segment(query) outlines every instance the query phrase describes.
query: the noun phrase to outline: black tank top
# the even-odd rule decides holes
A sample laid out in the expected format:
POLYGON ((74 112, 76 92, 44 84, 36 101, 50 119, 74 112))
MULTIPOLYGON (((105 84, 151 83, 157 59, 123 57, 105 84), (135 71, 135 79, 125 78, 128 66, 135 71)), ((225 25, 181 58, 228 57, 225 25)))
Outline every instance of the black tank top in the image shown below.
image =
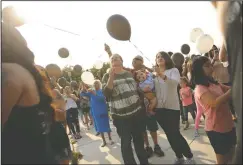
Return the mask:
POLYGON ((12 110, 7 121, 2 129, 2 163, 5 164, 55 164, 59 163, 54 159, 54 152, 51 145, 50 138, 50 132, 51 126, 53 122, 53 118, 54 112, 50 105, 41 103, 45 103, 46 96, 40 95, 40 103, 34 106, 26 107, 15 106, 12 110))

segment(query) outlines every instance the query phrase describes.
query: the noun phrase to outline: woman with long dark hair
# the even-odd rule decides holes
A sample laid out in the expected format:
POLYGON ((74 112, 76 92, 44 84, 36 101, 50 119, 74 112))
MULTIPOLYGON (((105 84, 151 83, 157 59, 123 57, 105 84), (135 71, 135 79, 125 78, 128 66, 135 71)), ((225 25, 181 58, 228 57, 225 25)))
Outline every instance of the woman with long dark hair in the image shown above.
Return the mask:
POLYGON ((177 90, 180 80, 180 74, 177 68, 175 68, 173 62, 169 56, 166 52, 159 52, 156 56, 156 66, 155 70, 156 72, 156 77, 154 81, 155 83, 155 90, 158 101, 157 107, 155 111, 156 112, 155 116, 157 121, 164 131, 171 146, 176 155, 176 159, 175 164, 195 164, 192 153, 189 146, 184 138, 181 134, 179 130, 180 112, 179 98, 177 90), (184 158, 185 157, 188 159, 184 160, 184 158))
POLYGON ((236 143, 236 134, 233 121, 231 115, 229 104, 230 97, 231 91, 230 87, 219 83, 213 79, 212 75, 213 71, 213 66, 211 62, 208 57, 201 56, 194 60, 192 67, 192 81, 195 86, 195 96, 196 104, 202 106, 203 110, 206 117, 205 124, 205 128, 207 135, 214 150, 216 155, 217 160, 217 164, 227 164, 232 157, 234 147, 236 143))
POLYGON ((54 110, 51 105, 52 101, 51 92, 46 87, 41 75, 34 64, 34 55, 28 48, 22 36, 17 31, 15 28, 9 28, 9 24, 2 23, 2 70, 1 74, 2 78, 2 135, 2 164, 55 164, 60 163, 55 158, 55 151, 54 151, 49 137, 54 119, 54 110))

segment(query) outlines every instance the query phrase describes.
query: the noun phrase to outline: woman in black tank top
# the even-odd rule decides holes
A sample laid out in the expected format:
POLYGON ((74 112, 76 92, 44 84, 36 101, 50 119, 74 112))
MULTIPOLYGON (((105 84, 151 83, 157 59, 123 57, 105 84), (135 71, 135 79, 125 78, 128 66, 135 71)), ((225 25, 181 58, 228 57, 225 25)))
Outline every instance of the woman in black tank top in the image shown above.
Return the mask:
POLYGON ((59 162, 56 158, 56 153, 53 146, 53 142, 51 140, 51 134, 53 130, 54 116, 54 110, 51 105, 52 99, 50 94, 42 77, 34 64, 34 55, 28 48, 23 38, 20 33, 16 33, 17 30, 13 27, 9 28, 10 24, 7 22, 2 24, 2 67, 3 65, 2 73, 2 87, 3 95, 2 121, 2 164, 59 164, 59 162), (33 100, 30 102, 37 102, 31 96, 25 97, 31 93, 34 98, 39 98, 39 103, 27 106, 19 106, 19 101, 24 105, 29 105, 21 100, 33 100), (30 90, 29 86, 23 84, 31 84, 35 90, 30 92, 25 90, 30 90), (15 92, 14 96, 13 88, 15 92), (11 92, 11 97, 9 94, 11 92))

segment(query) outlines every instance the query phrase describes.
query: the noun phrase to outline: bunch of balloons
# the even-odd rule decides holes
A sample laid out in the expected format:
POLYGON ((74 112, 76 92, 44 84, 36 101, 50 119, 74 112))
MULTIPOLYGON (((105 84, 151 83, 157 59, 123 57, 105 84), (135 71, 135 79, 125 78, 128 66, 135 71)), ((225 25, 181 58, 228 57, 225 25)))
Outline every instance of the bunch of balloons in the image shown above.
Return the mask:
POLYGON ((205 35, 201 28, 195 28, 191 31, 190 38, 191 42, 196 43, 196 47, 199 53, 203 54, 209 52, 212 48, 214 44, 214 40, 213 39, 210 35, 206 34, 205 35))

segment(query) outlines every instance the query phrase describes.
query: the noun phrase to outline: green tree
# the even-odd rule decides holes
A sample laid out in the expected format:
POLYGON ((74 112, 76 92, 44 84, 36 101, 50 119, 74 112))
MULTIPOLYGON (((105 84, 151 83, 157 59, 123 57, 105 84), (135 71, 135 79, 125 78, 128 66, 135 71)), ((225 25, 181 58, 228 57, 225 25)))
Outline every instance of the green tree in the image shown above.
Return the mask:
POLYGON ((97 79, 101 80, 103 76, 107 71, 108 68, 110 68, 110 63, 104 63, 102 68, 101 69, 97 69, 93 67, 90 69, 91 73, 94 75, 95 79, 97 79))

